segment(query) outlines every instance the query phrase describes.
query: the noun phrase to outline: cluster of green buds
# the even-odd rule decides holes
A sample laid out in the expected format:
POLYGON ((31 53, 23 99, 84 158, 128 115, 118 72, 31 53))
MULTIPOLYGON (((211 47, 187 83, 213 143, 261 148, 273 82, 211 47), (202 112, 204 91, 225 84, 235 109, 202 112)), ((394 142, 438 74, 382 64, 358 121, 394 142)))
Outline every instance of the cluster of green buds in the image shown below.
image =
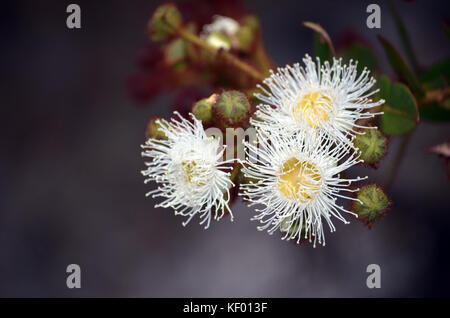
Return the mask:
POLYGON ((207 126, 214 126, 220 128, 225 131, 228 128, 247 127, 251 112, 251 107, 247 97, 245 94, 239 91, 232 90, 230 91, 224 91, 219 94, 213 94, 209 97, 201 100, 194 104, 192 110, 193 114, 207 126))
POLYGON ((184 21, 181 13, 174 4, 162 4, 156 9, 148 23, 148 29, 151 40, 163 44, 164 60, 166 65, 174 71, 180 73, 183 77, 180 81, 192 83, 202 82, 212 84, 218 88, 224 86, 237 87, 241 89, 250 89, 254 87, 255 82, 264 79, 263 74, 267 74, 273 64, 266 54, 262 42, 261 30, 258 19, 254 16, 248 14, 237 20, 230 17, 220 16, 215 16, 210 24, 198 25, 193 21, 184 21), (235 71, 240 68, 246 68, 249 74, 243 74, 246 76, 237 76, 235 71))

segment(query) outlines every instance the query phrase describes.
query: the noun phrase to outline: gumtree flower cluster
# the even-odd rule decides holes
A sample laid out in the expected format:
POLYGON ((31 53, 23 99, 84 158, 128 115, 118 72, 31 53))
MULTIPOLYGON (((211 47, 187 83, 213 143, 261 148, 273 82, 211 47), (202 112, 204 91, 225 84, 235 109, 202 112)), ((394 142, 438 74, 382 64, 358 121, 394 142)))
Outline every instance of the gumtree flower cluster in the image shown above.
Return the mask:
MULTIPOLYGON (((172 104, 177 105, 174 109, 187 116, 176 101, 184 100, 184 104, 193 103, 184 92, 209 94, 223 86, 245 88, 253 88, 256 81, 246 76, 237 76, 229 66, 227 62, 201 49, 192 43, 163 29, 161 22, 156 26, 151 22, 159 19, 151 19, 148 27, 149 35, 153 42, 139 50, 135 60, 137 70, 127 79, 127 88, 129 96, 140 106, 150 106, 153 99, 164 93, 169 93, 174 96, 172 104)), ((255 17, 247 14, 243 7, 241 0, 220 0, 216 1, 198 0, 188 0, 180 3, 178 7, 173 4, 168 4, 158 7, 155 11, 155 15, 159 14, 160 19, 165 13, 172 18, 171 22, 183 23, 182 17, 189 19, 188 23, 183 24, 183 28, 194 33, 198 33, 200 38, 215 48, 223 48, 239 56, 242 60, 254 65, 271 64, 261 48, 259 23, 255 17), (177 12, 172 17, 171 12, 177 12)))
POLYGON ((195 49, 199 57, 206 57, 204 68, 216 75, 221 74, 220 66, 226 66, 226 73, 240 79, 235 81, 233 90, 217 90, 212 94, 193 103, 188 118, 175 111, 175 117, 169 121, 153 118, 148 124, 143 154, 147 168, 142 171, 146 183, 151 181, 155 187, 146 194, 160 201, 154 206, 173 209, 175 215, 185 216, 184 226, 195 218, 206 228, 210 228, 211 220, 219 220, 227 214, 231 220, 241 217, 232 212, 231 206, 238 193, 255 211, 253 219, 259 222, 258 230, 281 233, 283 239, 325 245, 325 233, 336 231, 335 220, 348 224, 348 216, 359 217, 363 215, 369 225, 378 215, 367 203, 373 199, 380 211, 386 209, 390 202, 379 187, 364 188, 363 192, 354 184, 367 177, 349 177, 346 170, 366 160, 371 165, 384 156, 385 141, 373 123, 373 117, 384 114, 379 108, 386 102, 379 97, 380 91, 367 68, 359 69, 357 61, 344 62, 342 58, 320 59, 306 55, 301 62, 272 71, 266 55, 261 53, 262 44, 253 16, 238 20, 217 14, 197 34, 190 24, 183 22, 179 13, 173 5, 166 5, 157 9, 150 23, 153 37, 158 41, 182 41, 187 51, 195 49), (238 128, 254 134, 254 140, 246 140, 245 134, 237 137, 244 149, 244 155, 239 157, 239 146, 229 145, 230 140, 234 141, 235 136, 227 133, 238 128), (247 58, 241 59, 234 55, 235 50, 248 53, 247 58), (245 45, 243 39, 256 41, 245 45), (353 202, 350 208, 343 205, 347 202, 353 202), (230 150, 234 154, 231 158, 227 156, 230 150))
POLYGON ((333 218, 348 223, 342 214, 358 215, 338 204, 338 199, 360 200, 345 194, 360 191, 350 187, 353 182, 363 179, 359 177, 352 179, 341 177, 344 171, 363 160, 359 158, 361 152, 353 146, 353 137, 359 133, 356 129, 365 128, 356 123, 361 119, 371 118, 378 114, 366 111, 384 103, 383 99, 374 102, 371 98, 378 90, 371 90, 375 82, 366 68, 361 74, 357 74, 356 63, 343 64, 341 60, 334 59, 331 64, 327 61, 321 65, 319 58, 315 64, 307 54, 303 66, 296 64, 282 68, 263 81, 266 87, 258 86, 264 93, 256 96, 262 101, 269 104, 260 104, 251 122, 258 130, 259 147, 247 143, 248 159, 243 172, 252 181, 242 186, 242 195, 250 202, 249 206, 260 206, 254 219, 261 221, 260 230, 268 229, 269 233, 279 230, 285 232, 284 239, 293 239, 299 242, 302 238, 325 245, 324 227, 322 222, 326 222, 330 230, 334 232, 333 218))

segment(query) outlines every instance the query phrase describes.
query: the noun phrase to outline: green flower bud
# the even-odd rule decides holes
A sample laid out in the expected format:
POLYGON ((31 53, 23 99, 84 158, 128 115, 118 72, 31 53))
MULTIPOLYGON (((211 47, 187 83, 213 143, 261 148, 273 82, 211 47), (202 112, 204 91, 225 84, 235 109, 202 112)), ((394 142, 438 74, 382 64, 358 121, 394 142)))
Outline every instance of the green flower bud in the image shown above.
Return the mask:
POLYGON ((149 22, 150 37, 153 41, 158 42, 166 40, 169 36, 173 34, 174 30, 173 28, 179 28, 182 24, 182 18, 180 13, 175 5, 171 3, 160 5, 156 10, 149 22))
POLYGON ((294 222, 294 224, 289 224, 290 218, 285 218, 282 222, 280 227, 280 231, 284 237, 285 233, 286 235, 286 231, 289 235, 295 235, 295 240, 293 240, 293 242, 297 242, 299 244, 306 243, 311 240, 309 240, 309 237, 310 233, 305 239, 305 225, 303 222, 301 230, 299 232, 299 226, 298 222, 294 222))
POLYGON ((236 182, 240 176, 241 169, 242 167, 240 163, 236 162, 234 162, 233 169, 231 172, 230 179, 234 182, 236 182))
POLYGON ((238 91, 225 91, 221 93, 217 101, 213 107, 213 112, 216 123, 220 128, 224 129, 228 127, 234 127, 232 128, 242 127, 246 127, 250 116, 250 105, 246 95, 238 91))
POLYGON ((154 117, 152 118, 151 118, 147 124, 145 131, 145 137, 160 140, 166 140, 167 138, 165 134, 160 130, 161 126, 159 122, 159 118, 154 117))
POLYGON ((258 31, 260 28, 260 23, 257 17, 253 15, 248 15, 250 16, 246 16, 242 21, 242 25, 250 27, 252 31, 258 31))
POLYGON ((361 159, 363 159, 366 164, 374 165, 378 164, 381 160, 386 154, 387 148, 387 140, 385 136, 377 129, 365 129, 365 134, 356 136, 353 142, 355 147, 361 151, 361 159))
POLYGON ((358 215, 358 219, 359 219, 363 222, 370 228, 377 219, 384 215, 392 203, 384 192, 383 189, 375 184, 370 184, 362 187, 357 194, 356 197, 359 201, 354 201, 353 205, 351 210, 358 215))
POLYGON ((251 47, 254 42, 255 36, 255 32, 248 26, 244 26, 240 27, 236 34, 237 42, 238 40, 239 47, 242 51, 246 51, 250 50, 251 47))
POLYGON ((212 106, 216 103, 219 96, 218 94, 213 94, 209 97, 203 99, 197 102, 193 105, 192 112, 197 119, 203 121, 201 122, 205 125, 209 125, 212 123, 213 119, 212 106))

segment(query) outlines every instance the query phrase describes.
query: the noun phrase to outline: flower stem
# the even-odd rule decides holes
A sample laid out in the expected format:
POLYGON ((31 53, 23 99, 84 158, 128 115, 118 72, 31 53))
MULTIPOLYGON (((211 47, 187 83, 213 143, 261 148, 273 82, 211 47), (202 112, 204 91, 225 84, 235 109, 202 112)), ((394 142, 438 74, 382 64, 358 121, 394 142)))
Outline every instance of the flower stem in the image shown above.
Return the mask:
POLYGON ((392 185, 398 172, 400 166, 403 160, 408 145, 411 138, 412 133, 407 134, 409 135, 404 136, 402 140, 400 145, 400 149, 398 151, 394 160, 394 162, 389 172, 387 179, 385 183, 385 187, 386 191, 388 191, 392 185))
POLYGON ((190 42, 211 53, 221 57, 230 64, 247 74, 254 79, 259 82, 265 78, 262 73, 250 65, 242 61, 236 57, 232 54, 222 49, 217 49, 206 42, 196 35, 188 31, 181 28, 174 28, 176 33, 185 40, 190 42))

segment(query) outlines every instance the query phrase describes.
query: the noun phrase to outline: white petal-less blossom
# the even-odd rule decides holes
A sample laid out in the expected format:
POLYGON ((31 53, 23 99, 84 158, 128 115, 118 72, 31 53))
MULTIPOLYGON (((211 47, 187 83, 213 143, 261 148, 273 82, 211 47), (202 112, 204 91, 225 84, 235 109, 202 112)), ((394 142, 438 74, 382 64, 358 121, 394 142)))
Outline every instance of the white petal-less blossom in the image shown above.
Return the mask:
POLYGON ((219 15, 215 15, 211 24, 204 25, 200 37, 213 47, 217 48, 222 48, 226 50, 230 50, 232 45, 230 37, 235 36, 239 29, 239 23, 235 20, 231 18, 219 15))
POLYGON ((303 59, 304 67, 299 64, 289 65, 284 68, 279 68, 277 73, 271 72, 271 76, 264 80, 265 87, 258 85, 263 93, 254 95, 266 104, 259 105, 255 116, 258 120, 253 120, 253 125, 262 128, 269 127, 270 129, 281 128, 287 133, 295 133, 299 131, 305 131, 311 133, 324 132, 329 138, 339 142, 347 142, 358 133, 355 128, 367 128, 357 124, 357 120, 371 118, 383 112, 371 112, 370 109, 383 104, 384 100, 374 101, 372 96, 379 91, 371 89, 377 80, 370 76, 370 71, 365 68, 361 74, 357 74, 357 62, 350 60, 348 65, 343 64, 341 59, 334 58, 332 64, 327 61, 321 65, 319 57, 315 63, 310 56, 306 55, 303 59))
POLYGON ((224 148, 217 138, 207 136, 200 121, 191 114, 192 122, 184 118, 180 114, 176 113, 179 118, 168 121, 162 120, 157 121, 161 131, 165 134, 167 140, 148 139, 143 146, 142 157, 150 159, 146 164, 147 168, 141 172, 146 177, 145 183, 152 181, 157 182, 157 188, 147 193, 148 196, 165 198, 165 199, 154 207, 174 208, 176 215, 187 216, 187 220, 183 222, 183 226, 189 223, 194 216, 198 215, 206 230, 210 225, 212 214, 215 220, 221 219, 227 211, 233 221, 233 215, 229 206, 228 201, 233 183, 230 179, 230 172, 233 160, 223 161, 224 148))
POLYGON ((228 35, 235 35, 239 29, 239 23, 235 20, 231 18, 219 15, 215 15, 213 18, 213 22, 210 24, 204 25, 202 32, 203 35, 206 35, 217 32, 224 33, 228 35))
POLYGON ((323 219, 329 225, 330 231, 334 233, 333 217, 347 224, 342 214, 351 214, 357 216, 337 203, 337 199, 357 200, 348 194, 360 190, 350 188, 351 183, 365 178, 346 179, 340 175, 343 171, 360 162, 359 153, 347 143, 337 144, 332 141, 321 133, 313 135, 304 132, 288 135, 276 131, 262 137, 263 132, 258 131, 258 144, 246 143, 246 162, 243 169, 247 183, 242 185, 240 194, 249 202, 249 206, 256 206, 257 215, 252 219, 260 221, 259 231, 266 230, 271 234, 278 230, 284 233, 283 239, 299 241, 305 239, 325 245, 325 238, 323 224, 323 219))

